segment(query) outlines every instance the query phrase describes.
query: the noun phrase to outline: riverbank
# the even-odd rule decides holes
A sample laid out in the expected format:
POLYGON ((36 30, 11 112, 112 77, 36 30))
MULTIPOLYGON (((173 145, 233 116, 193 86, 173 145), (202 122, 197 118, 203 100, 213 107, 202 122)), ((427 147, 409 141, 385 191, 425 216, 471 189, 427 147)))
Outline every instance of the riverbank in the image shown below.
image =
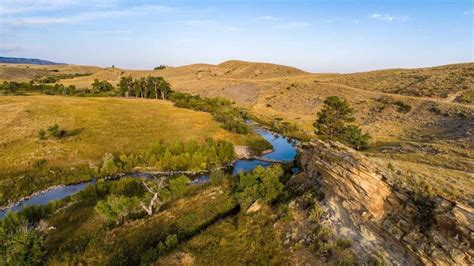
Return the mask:
MULTIPOLYGON (((231 174, 236 174, 242 171, 250 171, 259 165, 266 167, 273 163, 288 162, 292 161, 296 155, 296 149, 293 147, 294 141, 278 134, 264 129, 253 123, 254 131, 270 143, 273 147, 272 151, 258 156, 250 156, 250 158, 244 158, 242 152, 230 165, 222 166, 221 169, 232 167, 231 174)), ((58 200, 78 192, 86 187, 89 183, 94 183, 97 179, 74 184, 54 186, 44 190, 34 193, 15 202, 1 208, 0 217, 3 217, 9 210, 18 211, 27 206, 34 205, 44 205, 53 200, 58 200), (41 204, 38 204, 37 197, 41 204)), ((137 177, 144 176, 148 178, 156 176, 164 176, 187 175, 192 176, 201 183, 207 182, 208 178, 207 174, 211 170, 193 171, 153 171, 151 168, 146 171, 139 171, 148 168, 135 168, 136 171, 127 173, 118 173, 102 178, 110 181, 119 179, 126 176, 137 177)))

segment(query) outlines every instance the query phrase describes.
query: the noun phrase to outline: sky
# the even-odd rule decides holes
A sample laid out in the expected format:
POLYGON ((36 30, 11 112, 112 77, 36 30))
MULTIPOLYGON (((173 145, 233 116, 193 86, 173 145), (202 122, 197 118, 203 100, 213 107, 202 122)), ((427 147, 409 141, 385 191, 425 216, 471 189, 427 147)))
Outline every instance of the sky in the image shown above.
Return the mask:
POLYGON ((0 0, 0 56, 36 58, 73 64, 107 66, 135 69, 150 69, 161 64, 176 66, 197 63, 217 64, 231 59, 282 64, 296 67, 313 72, 354 72, 386 68, 421 67, 473 61, 474 48, 473 31, 474 8, 472 0, 398 0, 351 0, 302 1, 298 0, 240 0, 160 1, 128 0, 0 0))

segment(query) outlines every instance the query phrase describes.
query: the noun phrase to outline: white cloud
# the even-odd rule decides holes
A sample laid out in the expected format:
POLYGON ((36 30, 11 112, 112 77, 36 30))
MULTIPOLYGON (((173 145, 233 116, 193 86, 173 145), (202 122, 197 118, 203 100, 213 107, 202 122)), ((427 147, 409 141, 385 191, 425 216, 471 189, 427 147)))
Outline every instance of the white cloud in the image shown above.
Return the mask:
POLYGON ((474 14, 474 10, 469 10, 462 13, 465 15, 473 15, 474 14))
POLYGON ((118 17, 127 16, 142 15, 157 12, 163 12, 171 10, 171 8, 162 6, 154 5, 148 5, 144 6, 140 6, 134 7, 128 9, 116 10, 110 10, 90 12, 86 12, 74 14, 68 16, 56 17, 17 17, 3 20, 5 23, 14 26, 46 25, 63 24, 74 24, 98 19, 118 17))
POLYGON ((116 0, 86 0, 82 1, 78 0, 2 0, 0 3, 0 14, 8 15, 9 14, 23 14, 41 11, 55 10, 67 8, 73 6, 77 6, 92 7, 99 8, 112 7, 116 6, 116 0))
POLYGON ((268 16, 262 16, 258 17, 258 19, 263 20, 272 21, 276 21, 280 20, 279 18, 267 15, 268 16))
POLYGON ((395 16, 388 14, 387 14, 374 13, 369 16, 372 19, 381 21, 386 22, 404 22, 408 20, 408 17, 406 16, 395 16))

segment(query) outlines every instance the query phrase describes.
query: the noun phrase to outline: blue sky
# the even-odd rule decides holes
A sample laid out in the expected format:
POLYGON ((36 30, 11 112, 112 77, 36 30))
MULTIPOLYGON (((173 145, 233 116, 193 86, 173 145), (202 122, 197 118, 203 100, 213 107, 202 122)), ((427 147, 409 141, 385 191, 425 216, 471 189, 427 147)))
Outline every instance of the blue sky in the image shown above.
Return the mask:
POLYGON ((68 63, 141 69, 149 69, 160 64, 175 66, 194 63, 218 63, 231 59, 267 62, 289 65, 315 72, 351 72, 385 68, 430 66, 473 61, 473 1, 424 0, 398 1, 353 1, 347 0, 317 1, 280 0, 232 1, 185 1, 173 0, 167 1, 71 0, 0 0, 0 55, 38 58, 68 63))

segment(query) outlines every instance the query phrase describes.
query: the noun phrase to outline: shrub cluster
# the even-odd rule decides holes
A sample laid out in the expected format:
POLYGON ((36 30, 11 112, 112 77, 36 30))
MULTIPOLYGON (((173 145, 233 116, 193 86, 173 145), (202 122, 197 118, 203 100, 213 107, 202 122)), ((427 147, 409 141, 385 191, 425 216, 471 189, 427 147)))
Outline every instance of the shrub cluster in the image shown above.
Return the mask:
POLYGON ((310 209, 307 216, 310 223, 311 230, 306 237, 306 243, 310 249, 320 258, 327 262, 336 262, 337 265, 354 265, 354 254, 350 249, 352 245, 352 239, 340 238, 336 237, 332 229, 321 223, 325 211, 318 201, 313 198, 313 204, 310 209))
POLYGON ((143 254, 141 258, 140 265, 151 265, 161 256, 165 254, 176 247, 177 247, 179 242, 176 234, 172 234, 167 236, 165 240, 158 243, 155 248, 152 248, 148 250, 143 254))
POLYGON ((67 132, 67 131, 61 128, 58 124, 54 124, 54 125, 48 127, 47 131, 41 128, 38 132, 38 138, 41 140, 43 140, 47 138, 47 132, 49 136, 54 138, 56 139, 60 139, 66 136, 67 132))
POLYGON ((152 146, 148 151, 146 155, 146 159, 150 165, 154 165, 158 168, 164 170, 199 170, 208 169, 229 163, 235 159, 234 147, 230 141, 207 139, 204 143, 200 144, 195 141, 183 142, 177 141, 167 144, 160 142, 152 146))
POLYGON ((246 134, 250 131, 247 125, 245 124, 243 116, 237 108, 233 107, 231 102, 228 100, 220 98, 203 98, 198 95, 192 95, 184 93, 173 92, 169 99, 174 102, 176 107, 184 108, 211 113, 215 120, 222 123, 222 127, 227 130, 240 134, 246 134))
POLYGON ((100 169, 100 173, 105 176, 121 170, 128 170, 138 166, 153 166, 160 170, 167 171, 187 170, 196 171, 209 169, 229 163, 235 159, 234 147, 232 143, 225 140, 218 140, 208 139, 203 143, 199 143, 195 141, 184 142, 180 141, 176 141, 168 143, 162 142, 158 142, 150 147, 146 153, 140 155, 123 153, 118 156, 111 154, 106 154, 103 159, 103 163, 100 169))
POLYGON ((65 86, 61 84, 53 84, 55 85, 47 84, 36 84, 33 82, 16 82, 14 81, 10 82, 4 81, 0 86, 0 90, 2 90, 4 94, 14 93, 31 92, 36 92, 45 94, 50 95, 64 95, 66 96, 71 95, 75 95, 77 92, 76 87, 72 85, 68 86, 65 86))
POLYGON ((57 95, 70 96, 74 95, 79 96, 113 96, 116 94, 113 85, 108 82, 104 80, 103 81, 95 80, 91 88, 87 88, 79 90, 73 85, 65 86, 62 84, 46 84, 44 83, 36 84, 32 81, 28 82, 10 82, 4 81, 0 86, 0 90, 2 90, 4 94, 14 93, 31 92, 36 92, 45 94, 50 95, 57 95))
POLYGON ((273 165, 273 166, 265 168, 258 166, 252 172, 244 173, 240 173, 239 178, 239 182, 236 193, 237 200, 243 209, 247 209, 251 204, 257 200, 264 202, 270 202, 278 197, 283 190, 284 185, 280 182, 280 178, 285 173, 280 165, 273 165))
POLYGON ((166 65, 160 64, 160 65, 156 67, 155 66, 153 70, 159 70, 167 68, 166 67, 166 65))
POLYGON ((42 261, 44 253, 44 241, 46 228, 42 223, 34 224, 29 223, 24 217, 16 214, 13 214, 0 221, 0 257, 5 265, 40 265, 42 261))
POLYGON ((72 79, 72 78, 88 76, 92 75, 92 73, 74 73, 70 74, 64 74, 52 75, 42 78, 36 80, 40 83, 54 83, 62 79, 72 79))
POLYGON ((395 101, 394 104, 398 106, 398 111, 403 113, 407 113, 411 111, 412 108, 411 105, 407 104, 402 101, 398 100, 399 101, 395 101))
POLYGON ((381 97, 376 99, 376 104, 374 108, 376 111, 381 112, 388 106, 393 105, 397 106, 397 111, 401 113, 409 113, 412 109, 411 105, 408 104, 400 100, 395 100, 391 97, 381 97))

